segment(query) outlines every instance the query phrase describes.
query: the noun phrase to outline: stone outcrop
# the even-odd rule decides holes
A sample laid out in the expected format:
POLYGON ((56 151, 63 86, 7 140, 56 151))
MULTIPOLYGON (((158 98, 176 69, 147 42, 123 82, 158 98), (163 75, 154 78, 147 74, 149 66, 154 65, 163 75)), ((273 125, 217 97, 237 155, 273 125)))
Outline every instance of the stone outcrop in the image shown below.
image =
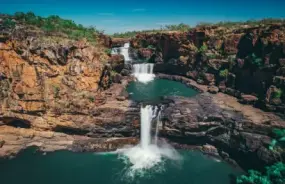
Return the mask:
POLYGON ((233 159, 241 166, 248 169, 253 168, 260 168, 265 165, 272 164, 281 158, 285 159, 285 151, 277 153, 267 150, 272 139, 272 128, 285 129, 285 121, 279 117, 271 113, 260 110, 249 105, 241 105, 236 98, 221 93, 214 95, 204 93, 192 98, 176 97, 168 97, 164 100, 168 102, 163 110, 162 115, 163 123, 160 134, 177 143, 191 145, 213 145, 218 151, 220 156, 227 160, 233 159))
POLYGON ((193 79, 202 84, 219 87, 220 91, 240 98, 242 103, 250 103, 267 110, 283 113, 285 109, 284 92, 285 91, 284 82, 285 34, 285 24, 261 24, 255 27, 249 25, 225 27, 211 26, 197 27, 183 33, 179 32, 148 34, 139 34, 131 40, 132 47, 142 54, 137 55, 142 59, 147 59, 151 62, 155 63, 154 72, 176 75, 182 75, 193 79), (248 95, 255 96, 254 100, 247 98, 243 95, 248 95), (145 52, 151 48, 153 52, 145 52))

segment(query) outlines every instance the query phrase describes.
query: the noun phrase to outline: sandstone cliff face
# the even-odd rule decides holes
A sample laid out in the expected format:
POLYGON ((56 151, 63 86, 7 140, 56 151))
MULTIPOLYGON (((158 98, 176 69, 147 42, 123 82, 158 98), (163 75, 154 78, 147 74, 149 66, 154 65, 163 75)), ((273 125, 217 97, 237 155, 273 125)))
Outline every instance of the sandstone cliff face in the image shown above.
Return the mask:
POLYGON ((210 27, 201 27, 195 28, 188 32, 182 33, 140 34, 131 40, 132 47, 136 48, 139 57, 145 58, 152 62, 156 63, 154 71, 171 74, 184 75, 197 81, 201 84, 218 87, 220 91, 224 92, 237 97, 241 99, 241 102, 248 103, 254 103, 268 110, 284 113, 285 107, 285 97, 284 93, 285 89, 284 80, 285 37, 285 25, 278 24, 272 25, 261 25, 257 27, 244 26, 227 28, 214 26, 210 27), (251 95, 250 98, 247 96, 243 96, 243 94, 251 95))
POLYGON ((6 155, 10 153, 16 152, 20 149, 32 145, 42 145, 67 149, 68 145, 73 144, 75 140, 102 137, 121 137, 130 134, 134 132, 122 126, 125 120, 125 113, 127 110, 129 102, 125 100, 124 84, 112 84, 112 79, 111 72, 113 64, 107 64, 110 58, 105 52, 105 47, 100 44, 109 44, 105 37, 102 41, 96 45, 92 45, 85 40, 77 41, 72 40, 59 36, 50 36, 36 29, 29 29, 23 26, 19 26, 8 34, 3 34, 4 36, 0 43, 0 139, 3 143, 0 155, 6 155), (114 125, 112 132, 109 127, 114 125), (117 100, 120 96, 121 101, 117 100))

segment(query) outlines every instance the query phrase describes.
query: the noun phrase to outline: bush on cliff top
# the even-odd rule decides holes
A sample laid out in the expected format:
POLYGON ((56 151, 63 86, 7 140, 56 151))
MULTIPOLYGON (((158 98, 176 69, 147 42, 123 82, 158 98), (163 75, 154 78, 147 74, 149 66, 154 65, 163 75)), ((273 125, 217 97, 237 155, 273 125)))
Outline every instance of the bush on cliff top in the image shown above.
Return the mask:
POLYGON ((50 17, 45 18, 38 16, 37 16, 32 12, 25 13, 21 12, 16 12, 13 17, 16 21, 24 24, 31 25, 38 27, 44 31, 48 33, 58 32, 63 33, 65 33, 70 39, 74 39, 78 40, 83 38, 87 38, 87 40, 91 42, 95 42, 96 41, 96 37, 100 32, 93 27, 89 27, 87 28, 80 24, 76 24, 75 22, 71 20, 67 20, 63 19, 58 16, 54 15, 48 16, 50 17))
POLYGON ((154 29, 138 31, 129 31, 121 33, 115 33, 111 36, 113 37, 118 38, 127 38, 136 36, 137 34, 146 33, 153 33, 151 34, 157 33, 171 31, 180 31, 185 32, 190 30, 192 28, 188 25, 183 23, 182 23, 175 25, 176 24, 171 25, 167 25, 163 26, 159 29, 154 29))
POLYGON ((3 20, 3 26, 6 27, 10 28, 14 28, 16 23, 10 18, 7 18, 3 20))

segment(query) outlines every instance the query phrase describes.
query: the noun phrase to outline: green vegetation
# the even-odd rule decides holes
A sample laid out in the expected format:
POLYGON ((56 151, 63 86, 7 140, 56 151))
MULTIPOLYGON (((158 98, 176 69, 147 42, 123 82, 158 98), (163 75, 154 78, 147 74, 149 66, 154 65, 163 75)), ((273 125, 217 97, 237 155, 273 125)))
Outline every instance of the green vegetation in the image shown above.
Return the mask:
POLYGON ((248 173, 250 174, 246 175, 243 175, 237 178, 236 183, 239 184, 284 184, 285 182, 285 164, 281 163, 283 162, 279 162, 269 167, 266 167, 266 173, 263 174, 257 171, 253 170, 249 170, 248 173))
POLYGON ((90 102, 94 103, 95 101, 95 97, 93 96, 89 96, 88 98, 90 102))
POLYGON ((273 98, 281 98, 282 94, 283 93, 281 89, 276 89, 278 90, 273 93, 273 98))
POLYGON ((5 18, 3 21, 3 26, 6 27, 10 28, 14 28, 16 23, 10 18, 5 18))
POLYGON ((140 33, 151 34, 164 32, 171 31, 180 31, 185 32, 190 30, 191 28, 190 26, 186 24, 181 23, 177 25, 167 25, 163 26, 159 29, 154 29, 138 31, 130 31, 122 33, 115 33, 111 36, 113 37, 120 38, 126 38, 133 37, 140 33))
POLYGON ((226 77, 230 74, 229 73, 228 69, 223 69, 225 70, 222 70, 219 72, 219 76, 223 78, 228 78, 226 77))
POLYGON ((111 36, 115 38, 128 38, 136 36, 137 34, 144 33, 159 33, 164 30, 160 29, 162 30, 157 29, 153 29, 151 30, 135 31, 130 31, 119 33, 115 33, 112 35, 111 36))
MULTIPOLYGON (((266 167, 266 171, 267 172, 263 173, 253 170, 249 170, 248 175, 243 175, 237 178, 236 183, 239 184, 284 184, 285 182, 285 164, 281 162, 279 162, 269 167, 266 167)), ((269 150, 277 152, 276 151, 284 148, 285 136, 285 129, 273 129, 273 134, 274 138, 269 146, 269 150)))
POLYGON ((209 54, 207 57, 210 59, 215 59, 219 56, 216 54, 209 54))
POLYGON ((204 53, 208 50, 207 45, 203 44, 199 49, 198 52, 203 53, 204 53))
POLYGON ((105 48, 105 53, 109 55, 111 54, 111 49, 107 48, 106 50, 105 48))
MULTIPOLYGON (((274 24, 285 23, 285 19, 279 19, 267 18, 269 19, 253 20, 249 20, 245 22, 240 21, 236 22, 226 21, 216 22, 218 23, 201 22, 196 25, 196 27, 215 26, 226 27, 230 27, 246 25, 253 26, 258 26, 262 24, 274 24)), ((112 35, 112 37, 125 38, 133 37, 140 33, 151 34, 159 33, 163 32, 172 31, 180 31, 185 32, 191 30, 191 28, 189 25, 182 23, 175 25, 167 25, 163 26, 159 29, 155 29, 138 31, 130 31, 122 33, 116 33, 112 35)))
POLYGON ((281 23, 285 23, 285 19, 281 18, 280 19, 276 18, 275 19, 271 18, 266 18, 268 19, 254 20, 249 20, 244 22, 240 21, 233 22, 231 21, 221 21, 216 23, 202 22, 198 23, 197 25, 198 27, 209 26, 216 26, 227 27, 231 27, 235 26, 244 25, 257 26, 261 24, 272 24, 281 23))
POLYGON ((110 75, 112 76, 116 76, 114 75, 118 74, 115 70, 111 70, 110 75))
POLYGON ((54 94, 54 98, 58 98, 59 96, 60 91, 60 87, 56 85, 51 86, 53 87, 54 94))
POLYGON ((17 22, 24 24, 35 26, 48 33, 63 33, 67 35, 70 39, 74 39, 78 40, 84 38, 91 42, 96 42, 97 35, 101 32, 92 27, 87 28, 80 24, 76 24, 75 22, 71 20, 67 20, 63 19, 58 16, 54 15, 48 16, 50 17, 45 18, 38 16, 37 16, 32 12, 25 13, 21 12, 16 12, 13 17, 17 22))
POLYGON ((155 47, 152 45, 148 45, 147 48, 150 49, 155 50, 155 47))
POLYGON ((251 62, 254 66, 259 67, 261 67, 263 65, 263 61, 262 58, 257 57, 254 53, 251 55, 251 62))
POLYGON ((177 25, 166 25, 164 29, 164 30, 173 31, 180 31, 185 32, 190 30, 192 28, 188 25, 183 23, 181 23, 177 25))
POLYGON ((285 129, 280 129, 274 128, 276 129, 273 129, 274 138, 271 142, 269 146, 269 149, 273 151, 275 151, 276 147, 282 148, 284 147, 285 139, 285 129))

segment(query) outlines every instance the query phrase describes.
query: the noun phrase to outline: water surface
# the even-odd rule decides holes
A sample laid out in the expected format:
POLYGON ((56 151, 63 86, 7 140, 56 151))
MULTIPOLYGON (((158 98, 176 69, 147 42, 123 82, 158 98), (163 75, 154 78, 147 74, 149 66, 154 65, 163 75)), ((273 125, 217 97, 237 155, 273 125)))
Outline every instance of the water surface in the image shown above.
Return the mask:
POLYGON ((195 90, 186 86, 185 84, 175 81, 173 81, 165 79, 155 79, 147 83, 138 82, 134 81, 129 84, 127 88, 128 93, 129 92, 131 100, 142 101, 146 101, 144 100, 150 101, 154 101, 158 100, 163 96, 178 96, 191 97, 199 93, 195 90))
POLYGON ((128 183, 153 184, 230 184, 231 178, 230 176, 240 174, 240 171, 223 162, 218 162, 198 152, 181 150, 179 152, 184 160, 178 162, 166 161, 158 168, 154 167, 154 168, 144 172, 143 176, 132 178, 126 176, 130 164, 118 158, 117 154, 76 153, 65 151, 59 151, 42 155, 42 153, 35 153, 35 149, 28 149, 12 160, 0 160, 0 174, 1 184, 88 184, 124 184, 128 183))

